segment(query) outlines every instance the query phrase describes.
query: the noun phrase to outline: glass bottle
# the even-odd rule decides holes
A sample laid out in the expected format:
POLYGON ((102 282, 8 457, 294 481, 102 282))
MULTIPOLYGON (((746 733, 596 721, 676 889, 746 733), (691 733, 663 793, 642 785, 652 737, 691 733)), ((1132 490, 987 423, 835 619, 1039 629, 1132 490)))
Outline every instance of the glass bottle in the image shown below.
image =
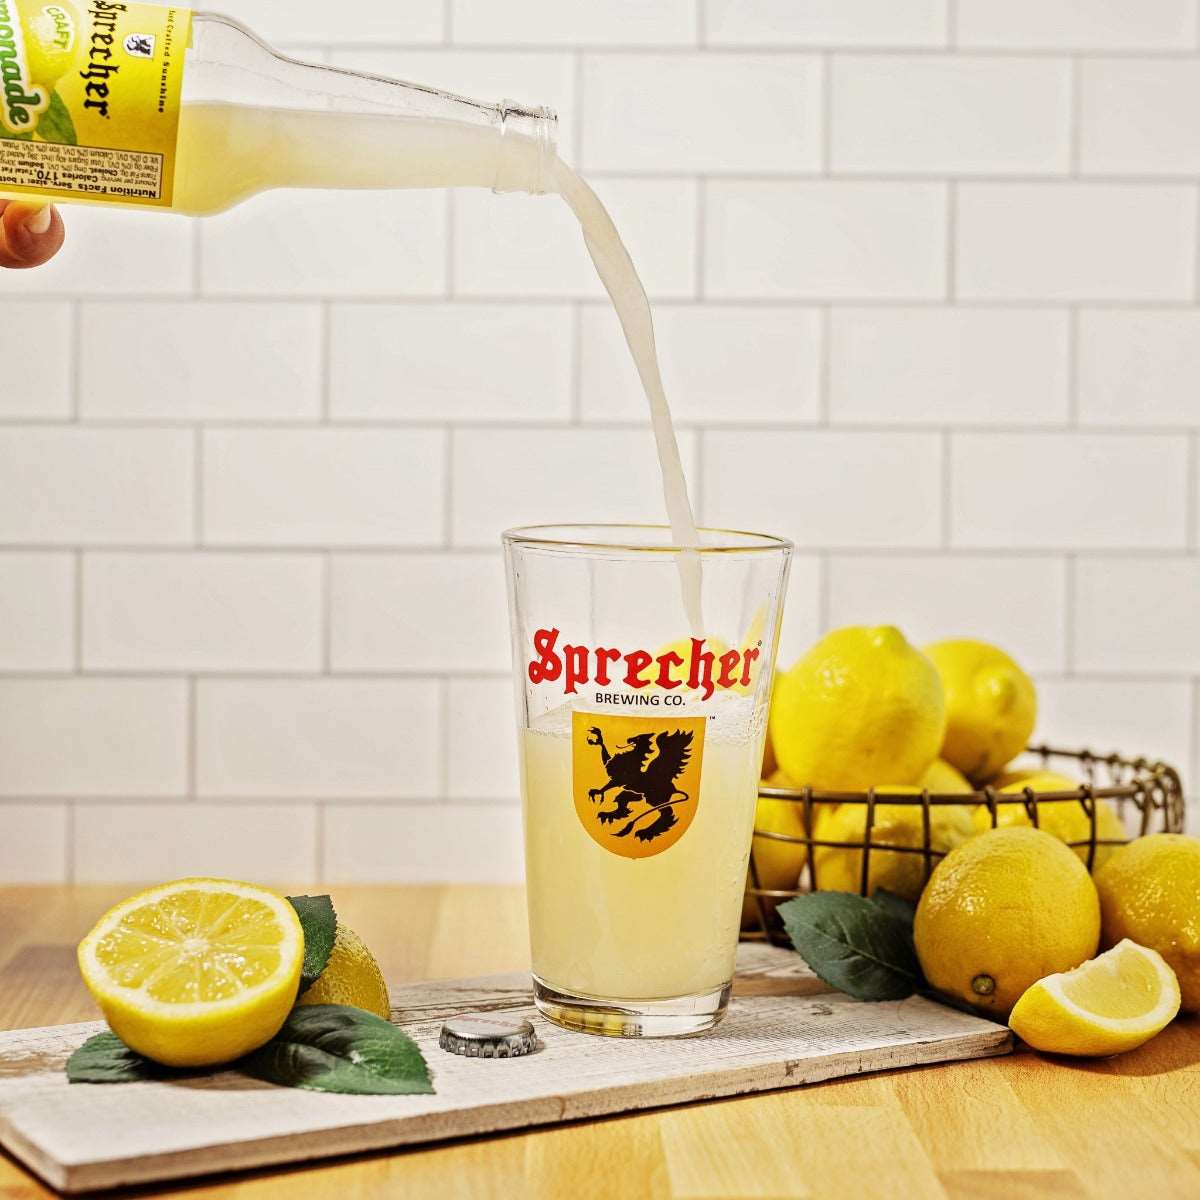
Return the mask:
POLYGON ((550 189, 555 156, 557 117, 546 108, 476 101, 431 88, 339 68, 302 63, 278 53, 234 20, 220 15, 97 0, 13 0, 0 0, 0 56, 15 64, 15 78, 0 101, 0 197, 146 205, 197 216, 215 213, 272 188, 390 188, 468 186, 539 193, 550 189))

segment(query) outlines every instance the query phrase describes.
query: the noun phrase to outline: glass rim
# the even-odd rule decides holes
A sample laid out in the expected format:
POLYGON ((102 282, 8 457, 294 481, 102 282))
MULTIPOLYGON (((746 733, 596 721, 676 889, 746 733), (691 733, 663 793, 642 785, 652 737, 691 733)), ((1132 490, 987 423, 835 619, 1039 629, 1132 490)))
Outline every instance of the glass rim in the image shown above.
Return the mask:
POLYGON ((691 551, 703 556, 735 554, 789 553, 795 548, 792 540, 771 534, 704 526, 696 528, 702 539, 707 534, 716 540, 693 547, 681 547, 672 540, 670 526, 661 524, 615 523, 528 524, 510 528, 502 532, 501 539, 505 546, 516 546, 562 552, 607 552, 668 554, 677 555, 691 551), (651 534, 662 535, 662 540, 646 538, 651 534))

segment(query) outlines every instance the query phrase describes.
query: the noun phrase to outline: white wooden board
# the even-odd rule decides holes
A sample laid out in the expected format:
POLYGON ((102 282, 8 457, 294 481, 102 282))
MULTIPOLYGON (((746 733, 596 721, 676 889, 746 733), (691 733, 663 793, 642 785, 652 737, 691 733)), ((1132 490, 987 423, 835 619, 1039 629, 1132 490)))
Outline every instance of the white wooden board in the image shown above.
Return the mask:
POLYGON ((393 1019, 417 1039, 434 1073, 436 1096, 355 1097, 280 1088, 231 1073, 175 1081, 111 1085, 68 1085, 62 1070, 67 1056, 103 1025, 93 1023, 0 1033, 0 1144, 55 1188, 71 1193, 409 1145, 803 1084, 876 1070, 1002 1054, 1011 1049, 1011 1035, 1001 1026, 918 998, 864 1005, 825 988, 792 951, 744 944, 732 1008, 717 1030, 697 1038, 644 1041, 612 1039, 566 1032, 543 1020, 532 1006, 528 978, 524 973, 393 988, 393 1019), (447 1054, 436 1044, 441 1023, 448 1014, 485 1010, 512 1010, 533 1020, 543 1047, 516 1061, 468 1059, 447 1054))

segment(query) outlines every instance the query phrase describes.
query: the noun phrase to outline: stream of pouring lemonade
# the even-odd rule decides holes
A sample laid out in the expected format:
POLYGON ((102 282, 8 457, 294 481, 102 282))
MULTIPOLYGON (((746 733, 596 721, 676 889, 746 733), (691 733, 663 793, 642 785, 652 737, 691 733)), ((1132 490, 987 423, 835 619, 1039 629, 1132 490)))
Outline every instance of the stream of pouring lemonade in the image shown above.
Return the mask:
POLYGON ((662 481, 665 504, 674 544, 685 549, 679 560, 684 602, 692 632, 699 635, 703 627, 700 606, 700 554, 687 551, 700 545, 669 405, 660 372, 651 309, 641 280, 611 217, 591 188, 566 164, 557 159, 554 178, 556 188, 579 220, 587 249, 618 316, 648 402, 662 481))
MULTIPOLYGON (((174 210, 194 215, 213 214, 268 188, 342 188, 491 187, 495 181, 497 144, 495 131, 447 121, 345 113, 250 107, 220 103, 185 104, 181 111, 174 210)), ((702 632, 699 539, 658 360, 650 306, 638 273, 612 219, 594 192, 566 163, 556 159, 551 183, 578 219, 589 254, 613 304, 647 398, 673 544, 685 551, 679 556, 684 608, 693 634, 702 632)), ((539 167, 532 142, 527 148, 531 173, 539 167)))

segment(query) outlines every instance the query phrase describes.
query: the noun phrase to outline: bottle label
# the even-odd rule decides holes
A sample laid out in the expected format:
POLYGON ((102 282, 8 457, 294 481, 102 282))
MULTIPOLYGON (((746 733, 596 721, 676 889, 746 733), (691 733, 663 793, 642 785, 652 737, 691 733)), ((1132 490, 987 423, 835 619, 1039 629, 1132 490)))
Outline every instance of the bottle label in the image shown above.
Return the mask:
POLYGON ((191 10, 105 0, 0 0, 0 191, 165 207, 171 206, 185 56, 191 37, 191 10))

